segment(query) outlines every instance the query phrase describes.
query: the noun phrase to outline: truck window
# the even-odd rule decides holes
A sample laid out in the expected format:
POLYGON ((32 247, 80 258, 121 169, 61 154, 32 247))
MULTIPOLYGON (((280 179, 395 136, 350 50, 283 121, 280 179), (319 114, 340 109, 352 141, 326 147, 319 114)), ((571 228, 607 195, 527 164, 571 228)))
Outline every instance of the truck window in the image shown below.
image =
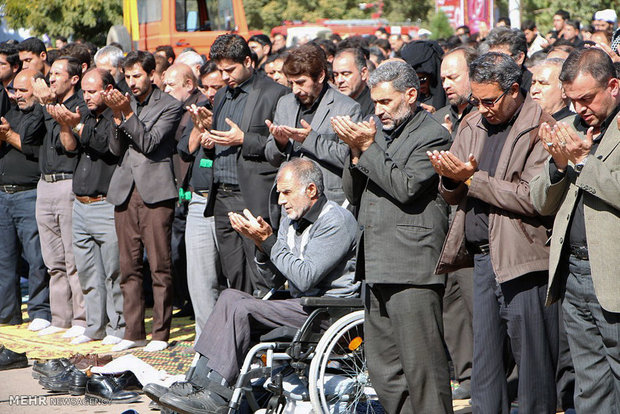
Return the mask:
POLYGON ((138 16, 138 20, 140 24, 161 21, 162 17, 161 16, 162 12, 161 7, 161 0, 137 0, 138 16))
POLYGON ((235 30, 232 0, 175 0, 175 23, 177 32, 209 31, 228 31, 235 30))

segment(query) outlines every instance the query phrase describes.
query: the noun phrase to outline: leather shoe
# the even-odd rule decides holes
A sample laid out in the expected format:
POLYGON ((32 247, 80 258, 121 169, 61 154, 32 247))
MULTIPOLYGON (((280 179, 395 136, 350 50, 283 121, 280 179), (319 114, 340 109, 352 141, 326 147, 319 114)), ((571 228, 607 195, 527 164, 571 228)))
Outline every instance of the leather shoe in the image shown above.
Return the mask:
POLYGON ((161 397, 169 392, 181 396, 186 396, 200 389, 201 388, 188 381, 176 381, 168 388, 164 386, 153 383, 147 384, 143 389, 144 393, 152 400, 158 403, 161 397))
POLYGON ((85 392, 85 400, 109 403, 131 403, 140 399, 139 393, 123 390, 116 381, 114 377, 103 375, 96 375, 87 380, 85 392))
POLYGON ((41 377, 52 377, 59 374, 64 371, 67 367, 71 365, 68 359, 64 358, 55 359, 47 360, 46 362, 36 361, 33 364, 33 378, 37 379, 41 377))
POLYGON ((88 380, 88 376, 74 366, 69 366, 61 373, 52 377, 41 377, 38 382, 45 388, 52 391, 61 392, 69 392, 70 394, 75 396, 84 395, 86 384, 88 380))
POLYGON ((23 368, 28 366, 28 360, 25 353, 18 353, 14 352, 3 346, 0 350, 0 371, 14 369, 23 368))
POLYGON ((68 360, 79 369, 86 369, 92 366, 103 366, 112 361, 112 356, 108 355, 100 356, 97 354, 88 354, 84 355, 77 353, 79 354, 72 355, 68 360))
POLYGON ((212 414, 227 407, 227 402, 219 395, 205 388, 202 388, 186 396, 180 396, 170 392, 162 396, 159 401, 160 405, 178 412, 182 414, 212 414))
POLYGON ((112 377, 116 382, 119 389, 128 390, 142 390, 142 385, 137 378, 134 373, 130 371, 127 371, 119 376, 112 377))
POLYGON ((452 399, 455 400, 463 400, 471 398, 471 393, 468 387, 460 386, 460 385, 458 386, 452 390, 452 399))

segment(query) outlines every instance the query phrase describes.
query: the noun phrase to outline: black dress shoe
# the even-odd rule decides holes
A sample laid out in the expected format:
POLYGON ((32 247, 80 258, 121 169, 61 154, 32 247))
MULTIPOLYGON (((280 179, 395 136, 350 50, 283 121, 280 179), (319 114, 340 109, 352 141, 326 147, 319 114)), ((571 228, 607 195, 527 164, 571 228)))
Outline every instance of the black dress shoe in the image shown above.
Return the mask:
POLYGON ((131 391, 126 391, 120 388, 114 377, 102 375, 95 375, 89 379, 86 385, 85 398, 86 401, 112 403, 131 403, 141 399, 138 393, 131 391))
POLYGON ((62 373, 52 377, 41 377, 38 382, 46 389, 57 392, 69 392, 70 394, 75 396, 84 395, 86 384, 88 380, 88 376, 74 366, 68 366, 62 373))
POLYGON ((182 414, 212 414, 227 408, 227 402, 219 395, 205 388, 204 388, 186 396, 180 396, 170 392, 162 396, 159 401, 159 404, 174 411, 176 411, 182 414))
POLYGON ((128 390, 136 390, 141 391, 143 387, 133 372, 127 371, 119 376, 112 377, 116 382, 119 389, 128 390))
POLYGON ((64 358, 60 358, 58 359, 53 359, 43 362, 35 361, 33 364, 33 378, 37 379, 41 377, 52 377, 61 373, 71 364, 68 359, 64 358))
POLYGON ((169 392, 173 393, 180 396, 186 396, 200 389, 201 388, 188 381, 177 381, 172 384, 169 388, 153 383, 147 384, 143 389, 144 393, 153 401, 158 402, 161 397, 169 392))
POLYGON ((14 369, 23 368, 28 366, 28 360, 25 353, 18 353, 14 352, 3 346, 0 352, 0 371, 14 369))

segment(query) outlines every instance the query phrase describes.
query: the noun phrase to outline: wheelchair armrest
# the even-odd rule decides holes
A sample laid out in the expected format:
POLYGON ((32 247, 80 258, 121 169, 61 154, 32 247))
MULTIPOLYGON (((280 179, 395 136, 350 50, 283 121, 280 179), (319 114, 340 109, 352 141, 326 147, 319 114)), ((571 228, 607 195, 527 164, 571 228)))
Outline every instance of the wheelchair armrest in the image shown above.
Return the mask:
POLYGON ((363 308, 363 302, 361 298, 340 298, 334 297, 324 296, 322 297, 305 297, 301 298, 301 302, 302 306, 318 308, 321 307, 328 307, 333 308, 340 307, 363 308))

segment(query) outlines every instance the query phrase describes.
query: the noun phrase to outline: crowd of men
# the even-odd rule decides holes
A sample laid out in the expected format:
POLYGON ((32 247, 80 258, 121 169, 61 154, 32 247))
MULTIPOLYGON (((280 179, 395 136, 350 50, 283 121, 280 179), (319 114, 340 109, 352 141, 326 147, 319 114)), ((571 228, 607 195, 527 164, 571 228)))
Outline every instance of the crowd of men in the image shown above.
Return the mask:
POLYGON ((453 398, 471 398, 474 413, 509 413, 513 401, 524 414, 574 409, 580 413, 611 413, 620 411, 620 283, 615 270, 620 267, 616 238, 620 231, 620 30, 613 10, 596 12, 589 35, 561 9, 554 15, 554 29, 545 39, 532 21, 519 30, 504 26, 472 35, 467 26, 458 27, 456 36, 439 43, 379 31, 372 37, 317 39, 286 49, 284 37, 220 35, 210 49, 209 60, 190 49, 176 56, 171 46, 125 53, 115 44, 93 51, 81 43, 68 43, 52 54, 38 38, 0 46, 0 286, 0 324, 22 324, 19 274, 28 274, 28 329, 42 335, 60 333, 74 344, 100 340, 115 352, 145 346, 145 351, 160 351, 168 347, 173 306, 189 309, 196 316, 196 357, 186 380, 167 388, 148 384, 144 391, 160 405, 179 412, 214 412, 227 404, 245 354, 257 332, 281 326, 300 327, 309 313, 301 303, 302 296, 363 297, 365 345, 371 381, 387 413, 451 413, 453 398), (152 338, 146 342, 145 306, 153 306, 152 338), (268 299, 276 289, 289 291, 290 299, 268 299), (456 388, 451 391, 451 360, 456 388))

